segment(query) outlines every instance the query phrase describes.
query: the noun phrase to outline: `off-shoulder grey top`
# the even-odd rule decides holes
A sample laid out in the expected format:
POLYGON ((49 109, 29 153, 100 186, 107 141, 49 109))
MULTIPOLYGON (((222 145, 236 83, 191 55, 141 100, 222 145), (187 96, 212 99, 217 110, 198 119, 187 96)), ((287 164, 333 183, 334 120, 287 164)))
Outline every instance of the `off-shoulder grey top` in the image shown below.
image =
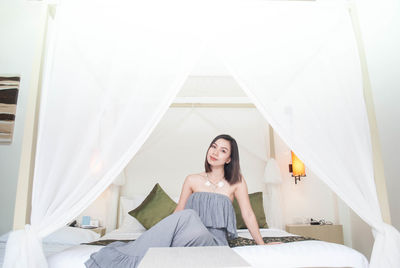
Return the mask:
POLYGON ((189 198, 185 206, 185 209, 191 209, 195 210, 198 214, 201 220, 207 229, 219 239, 224 245, 228 245, 227 239, 232 239, 237 237, 236 224, 236 218, 234 209, 231 201, 228 196, 222 194, 207 192, 194 192, 189 198))

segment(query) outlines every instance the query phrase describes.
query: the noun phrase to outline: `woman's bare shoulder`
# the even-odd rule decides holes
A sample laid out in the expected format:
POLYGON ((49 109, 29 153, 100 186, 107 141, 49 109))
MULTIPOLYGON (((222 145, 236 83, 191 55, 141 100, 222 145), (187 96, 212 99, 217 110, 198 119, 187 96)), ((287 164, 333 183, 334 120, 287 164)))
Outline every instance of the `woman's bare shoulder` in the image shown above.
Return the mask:
POLYGON ((190 181, 201 179, 204 179, 206 177, 206 173, 204 172, 200 172, 202 173, 190 174, 185 178, 190 181))
POLYGON ((241 176, 241 180, 233 185, 232 185, 234 189, 235 194, 238 190, 240 190, 238 191, 246 189, 247 191, 247 185, 245 180, 243 176, 241 176))

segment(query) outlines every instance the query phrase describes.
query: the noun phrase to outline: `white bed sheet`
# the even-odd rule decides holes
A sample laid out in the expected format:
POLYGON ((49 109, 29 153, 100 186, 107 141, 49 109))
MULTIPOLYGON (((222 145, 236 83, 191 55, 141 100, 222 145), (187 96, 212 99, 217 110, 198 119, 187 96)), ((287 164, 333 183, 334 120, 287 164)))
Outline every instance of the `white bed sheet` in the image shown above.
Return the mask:
MULTIPOLYGON (((261 246, 246 246, 233 248, 233 250, 254 267, 343 267, 368 268, 368 261, 362 254, 348 247, 342 245, 320 241, 302 241, 298 242, 261 246)), ((49 268, 67 268, 71 267, 84 268, 84 263, 89 257, 93 253, 99 250, 102 246, 81 245, 66 249, 62 252, 48 256, 49 268)), ((135 239, 140 236, 141 232, 137 232, 127 233, 117 229, 103 236, 101 240, 111 239, 126 240, 135 239)), ((291 236, 297 236, 281 230, 275 229, 261 229, 262 236, 274 237, 291 236)), ((242 237, 252 238, 248 230, 238 230, 238 235, 242 237)))
MULTIPOLYGON (((58 230, 43 239, 43 243, 42 244, 44 253, 46 257, 50 257, 52 255, 63 251, 67 249, 81 244, 98 240, 100 236, 99 234, 87 229, 77 228, 65 226, 58 230)), ((0 236, 0 267, 4 266, 3 265, 5 254, 6 245, 10 232, 0 236)))
POLYGON ((338 244, 319 241, 298 241, 300 242, 285 243, 267 246, 256 246, 236 247, 232 249, 237 253, 253 267, 272 267, 276 268, 283 267, 343 267, 368 268, 368 261, 362 254, 355 250, 345 246, 338 244))
MULTIPOLYGON (((61 244, 47 243, 43 243, 43 249, 46 257, 48 257, 53 254, 58 253, 64 250, 73 246, 74 245, 66 244, 61 244)), ((5 254, 6 242, 4 242, 0 241, 0 267, 4 266, 3 265, 4 259, 5 254)))
MULTIPOLYGON (((44 253, 46 257, 50 257, 52 255, 63 251, 69 248, 70 248, 75 246, 70 244, 52 243, 43 243, 43 247, 44 253)), ((7 242, 0 242, 0 267, 4 266, 3 265, 5 255, 6 243, 7 242)))

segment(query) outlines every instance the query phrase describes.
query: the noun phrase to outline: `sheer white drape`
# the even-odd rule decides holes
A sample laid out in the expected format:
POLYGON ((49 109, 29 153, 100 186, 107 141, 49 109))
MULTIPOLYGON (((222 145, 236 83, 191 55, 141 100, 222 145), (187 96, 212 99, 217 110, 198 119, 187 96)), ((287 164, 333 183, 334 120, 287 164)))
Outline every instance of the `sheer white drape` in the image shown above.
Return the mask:
POLYGON ((189 72, 203 40, 211 42, 227 64, 234 76, 275 130, 307 165, 376 231, 376 240, 371 261, 371 267, 400 267, 400 236, 397 230, 382 221, 373 178, 370 141, 367 118, 362 94, 360 68, 350 20, 345 7, 336 5, 328 7, 317 2, 306 3, 251 1, 177 1, 135 1, 67 0, 59 6, 56 17, 58 24, 54 55, 42 101, 34 178, 31 223, 25 230, 13 233, 8 242, 4 267, 45 267, 46 260, 39 250, 39 240, 76 216, 110 184, 144 142, 167 108, 189 72))
POLYGON ((31 226, 25 231, 20 231, 11 235, 7 249, 4 267, 45 267, 44 253, 31 255, 31 251, 41 249, 37 240, 51 233, 78 215, 107 188, 139 149, 165 112, 183 84, 195 61, 202 43, 188 32, 188 29, 177 24, 171 25, 162 20, 158 20, 158 14, 149 6, 137 6, 138 1, 128 7, 123 2, 103 3, 96 1, 95 5, 90 1, 64 1, 58 8, 55 22, 57 27, 52 65, 45 76, 49 78, 44 89, 40 117, 32 200, 31 226), (30 241, 34 241, 35 245, 29 245, 30 241))
POLYGON ((247 20, 238 20, 235 31, 228 33, 216 42, 220 46, 219 50, 232 74, 276 132, 316 175, 320 178, 365 221, 373 228, 375 235, 375 243, 371 258, 371 267, 400 267, 400 234, 395 228, 384 223, 382 219, 375 187, 368 120, 363 96, 361 72, 351 21, 347 9, 341 6, 296 3, 288 5, 272 4, 275 8, 242 9, 242 17, 247 20))

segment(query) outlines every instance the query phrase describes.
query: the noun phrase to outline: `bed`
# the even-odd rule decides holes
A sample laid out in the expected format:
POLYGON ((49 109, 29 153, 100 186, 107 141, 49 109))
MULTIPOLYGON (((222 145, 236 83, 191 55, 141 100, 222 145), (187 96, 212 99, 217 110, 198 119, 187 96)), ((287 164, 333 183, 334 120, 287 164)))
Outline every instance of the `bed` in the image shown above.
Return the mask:
MULTIPOLYGON (((245 246, 232 248, 232 249, 253 267, 352 267, 361 268, 368 267, 368 261, 362 254, 348 247, 338 244, 319 241, 302 241, 296 242, 262 246, 245 246)), ((59 268, 76 267, 85 267, 84 263, 89 257, 93 253, 99 250, 103 246, 93 245, 77 245, 68 248, 56 254, 52 254, 48 257, 49 267, 59 268)), ((117 229, 103 236, 100 240, 128 240, 135 239, 140 236, 142 232, 128 232, 122 229, 117 229)), ((261 233, 263 237, 272 237, 295 236, 295 235, 276 229, 261 229, 261 233)), ((238 233, 240 237, 251 238, 248 230, 240 229, 238 233)))
MULTIPOLYGON (((343 245, 314 240, 309 240, 270 245, 260 246, 256 245, 235 247, 232 249, 253 267, 350 267, 363 268, 368 267, 368 261, 362 254, 355 250, 343 245)), ((133 240, 138 238, 146 229, 142 226, 138 220, 128 214, 131 209, 136 207, 144 200, 145 196, 143 195, 132 198, 120 197, 120 206, 118 219, 120 223, 118 229, 111 231, 99 239, 99 241, 116 240, 133 240)), ((84 262, 88 259, 91 254, 99 250, 104 246, 96 245, 75 245, 59 252, 48 256, 49 267, 59 268, 80 267, 85 267, 84 262)), ((298 236, 279 229, 264 228, 260 230, 262 237, 298 237, 298 236)), ((246 229, 237 229, 239 237, 247 238, 251 238, 250 232, 246 229)))
MULTIPOLYGON (((363 268, 368 267, 368 261, 362 254, 355 250, 343 245, 313 240, 301 241, 273 245, 259 246, 255 245, 234 247, 233 250, 253 267, 350 267, 363 268)), ((54 233, 43 239, 43 247, 50 268, 85 267, 84 263, 89 257, 93 253, 99 250, 104 246, 94 245, 89 245, 83 244, 95 241, 116 240, 131 240, 136 239, 146 230, 135 218, 128 216, 127 212, 143 200, 143 196, 136 199, 128 199, 121 196, 119 217, 120 223, 119 228, 108 233, 101 238, 99 234, 87 229, 75 228, 65 226, 54 233)), ((297 236, 279 229, 260 229, 262 237, 295 237, 297 236)), ((2 265, 4 257, 4 252, 8 234, 6 234, 0 237, 0 264, 2 265)), ((248 238, 252 238, 247 229, 239 229, 238 232, 239 237, 248 238)))

